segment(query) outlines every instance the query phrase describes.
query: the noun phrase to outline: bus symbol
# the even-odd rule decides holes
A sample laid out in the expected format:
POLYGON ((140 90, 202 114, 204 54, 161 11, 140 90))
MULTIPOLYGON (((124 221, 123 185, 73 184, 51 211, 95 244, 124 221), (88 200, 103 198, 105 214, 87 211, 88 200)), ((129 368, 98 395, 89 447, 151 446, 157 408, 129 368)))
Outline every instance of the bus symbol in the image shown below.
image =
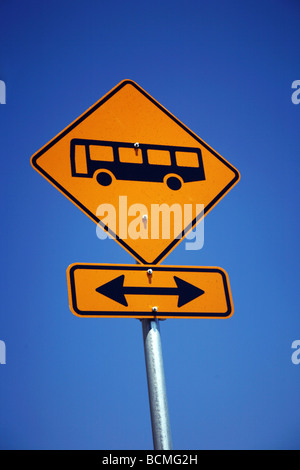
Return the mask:
POLYGON ((73 177, 91 178, 95 177, 98 183, 103 186, 109 186, 113 180, 138 181, 166 183, 171 190, 179 190, 185 182, 205 181, 205 176, 201 151, 199 148, 121 142, 81 139, 72 139, 70 146, 71 170, 73 177))

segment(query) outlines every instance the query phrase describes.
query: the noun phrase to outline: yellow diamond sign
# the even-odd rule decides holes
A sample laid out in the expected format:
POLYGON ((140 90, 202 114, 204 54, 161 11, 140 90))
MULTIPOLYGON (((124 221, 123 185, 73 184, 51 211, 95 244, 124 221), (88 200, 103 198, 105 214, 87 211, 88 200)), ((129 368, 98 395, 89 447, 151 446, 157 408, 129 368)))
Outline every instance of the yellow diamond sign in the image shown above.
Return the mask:
POLYGON ((142 264, 158 264, 181 241, 239 180, 239 174, 236 169, 132 80, 124 80, 77 119, 32 157, 31 162, 34 168, 92 219, 100 228, 110 235, 142 264))

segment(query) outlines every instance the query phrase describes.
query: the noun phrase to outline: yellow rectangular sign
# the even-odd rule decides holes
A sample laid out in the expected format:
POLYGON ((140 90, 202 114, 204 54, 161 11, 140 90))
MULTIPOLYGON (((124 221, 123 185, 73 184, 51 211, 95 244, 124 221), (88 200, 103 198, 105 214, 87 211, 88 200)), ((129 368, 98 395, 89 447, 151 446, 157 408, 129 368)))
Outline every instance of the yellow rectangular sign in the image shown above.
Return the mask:
POLYGON ((173 318, 229 318, 233 313, 233 306, 227 273, 223 269, 216 267, 185 267, 149 265, 145 266, 139 265, 72 264, 67 271, 70 309, 76 316, 83 317, 154 318, 160 319, 173 318))

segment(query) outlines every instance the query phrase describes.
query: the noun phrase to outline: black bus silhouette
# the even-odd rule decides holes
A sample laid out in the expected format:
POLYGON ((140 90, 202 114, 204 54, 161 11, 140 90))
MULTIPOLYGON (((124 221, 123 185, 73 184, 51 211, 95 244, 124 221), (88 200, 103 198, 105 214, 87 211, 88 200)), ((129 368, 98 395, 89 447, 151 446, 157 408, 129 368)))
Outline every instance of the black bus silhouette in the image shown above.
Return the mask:
POLYGON ((165 182, 171 190, 179 190, 184 182, 205 181, 205 176, 201 151, 199 148, 148 144, 79 139, 72 139, 70 145, 71 170, 73 177, 91 178, 95 177, 100 185, 107 186, 111 184, 113 179, 132 181, 159 182, 165 182))

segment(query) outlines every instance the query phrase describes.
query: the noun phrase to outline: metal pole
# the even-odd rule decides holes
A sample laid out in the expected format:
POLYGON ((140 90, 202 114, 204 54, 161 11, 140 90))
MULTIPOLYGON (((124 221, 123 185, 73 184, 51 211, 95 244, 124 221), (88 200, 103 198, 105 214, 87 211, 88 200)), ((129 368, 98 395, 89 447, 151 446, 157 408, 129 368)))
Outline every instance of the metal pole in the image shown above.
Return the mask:
POLYGON ((172 445, 166 389, 162 353, 159 320, 155 319, 142 319, 142 323, 144 346, 147 377, 151 418, 154 450, 172 450, 172 445))

